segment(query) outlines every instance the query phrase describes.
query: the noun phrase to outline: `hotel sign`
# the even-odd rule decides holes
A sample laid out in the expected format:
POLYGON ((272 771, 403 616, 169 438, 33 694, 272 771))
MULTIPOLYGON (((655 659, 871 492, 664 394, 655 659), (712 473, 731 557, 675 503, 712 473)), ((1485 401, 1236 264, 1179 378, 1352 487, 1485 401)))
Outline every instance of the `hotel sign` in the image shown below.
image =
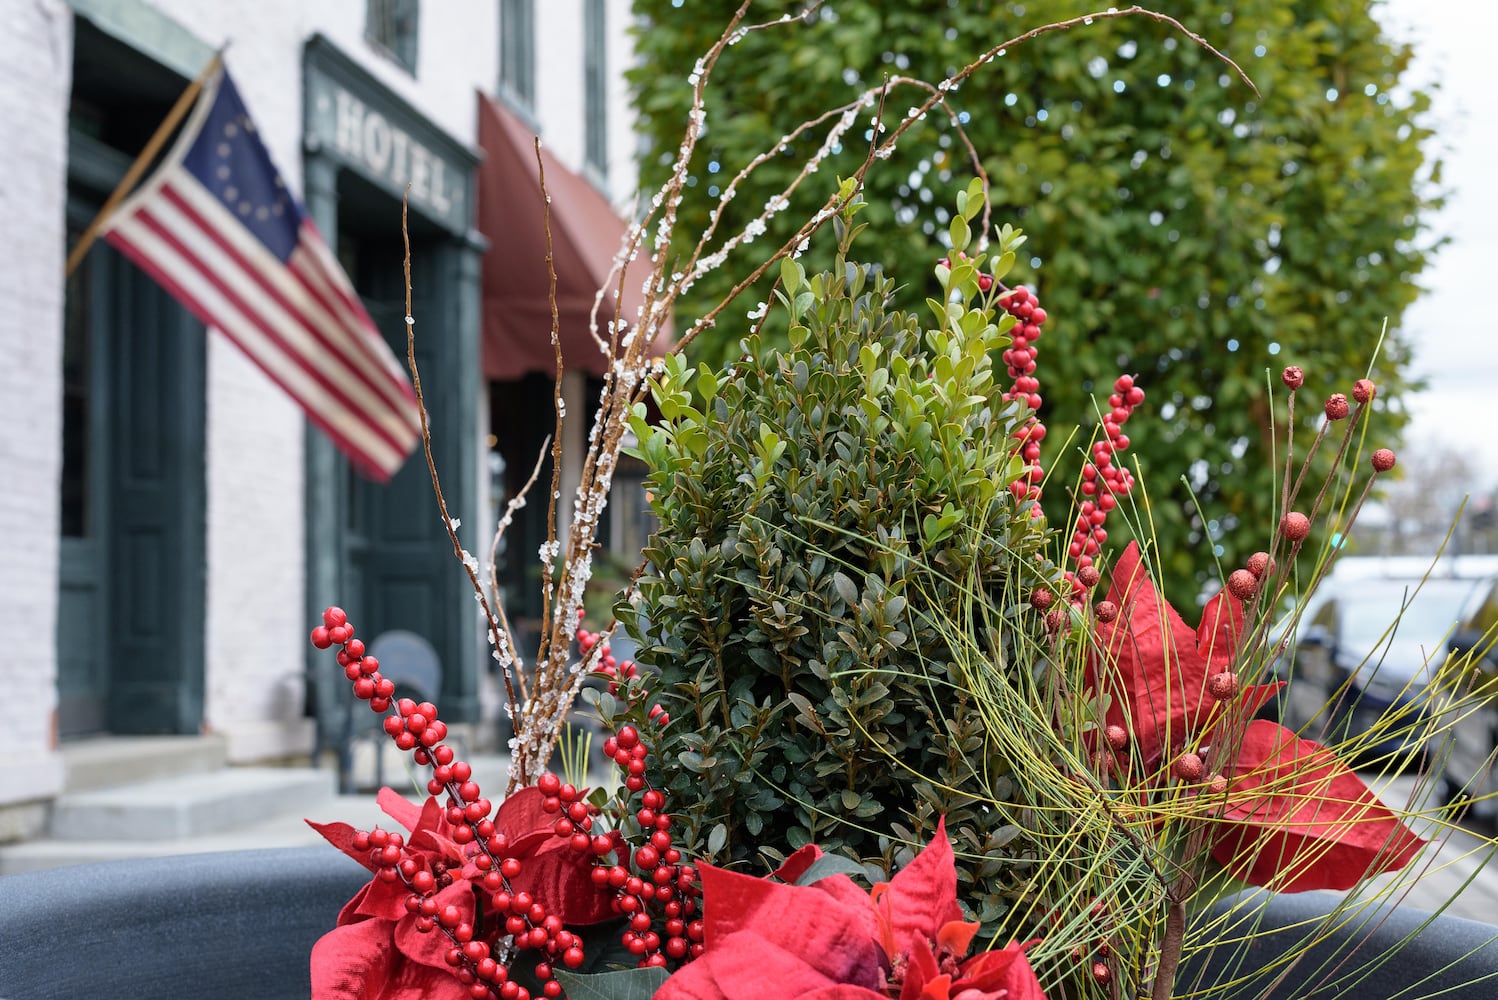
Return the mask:
POLYGON ((307 51, 304 137, 309 152, 327 155, 398 198, 409 189, 410 206, 459 235, 467 235, 473 220, 473 172, 477 156, 367 74, 362 68, 320 37, 309 43, 307 51))

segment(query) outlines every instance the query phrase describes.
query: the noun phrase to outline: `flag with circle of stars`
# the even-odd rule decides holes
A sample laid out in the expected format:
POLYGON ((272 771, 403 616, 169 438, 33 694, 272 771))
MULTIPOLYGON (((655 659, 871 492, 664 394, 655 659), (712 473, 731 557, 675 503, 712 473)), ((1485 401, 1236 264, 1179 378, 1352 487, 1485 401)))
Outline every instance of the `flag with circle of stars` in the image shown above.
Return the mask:
POLYGON ((102 234, 206 323, 222 331, 299 404, 306 414, 365 472, 383 481, 399 469, 419 438, 420 428, 414 395, 403 368, 373 324, 341 267, 277 170, 238 91, 222 67, 206 83, 187 123, 163 164, 104 223, 102 234))

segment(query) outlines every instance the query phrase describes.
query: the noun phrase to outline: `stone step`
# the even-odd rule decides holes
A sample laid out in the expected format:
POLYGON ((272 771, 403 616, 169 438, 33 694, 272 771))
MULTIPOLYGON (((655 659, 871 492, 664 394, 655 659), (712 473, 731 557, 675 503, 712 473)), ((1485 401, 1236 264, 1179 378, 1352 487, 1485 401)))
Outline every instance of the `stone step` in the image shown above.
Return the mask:
MULTIPOLYGON (((303 820, 322 822, 346 822, 358 829, 369 829, 377 825, 394 830, 399 827, 380 810, 373 795, 349 795, 308 801, 297 811, 284 812, 234 829, 188 838, 153 840, 130 840, 113 837, 91 840, 46 838, 0 846, 0 876, 95 862, 214 852, 325 845, 331 856, 336 850, 303 820)), ((0 897, 5 892, 0 882, 0 897)))
POLYGON ((225 768, 216 771, 183 775, 79 792, 67 792, 54 801, 49 826, 50 837, 62 840, 94 840, 151 841, 190 838, 253 825, 334 797, 336 777, 332 771, 297 768, 225 768))
POLYGON ((65 742, 60 749, 66 768, 65 792, 82 792, 186 774, 197 774, 216 771, 224 767, 227 760, 227 741, 219 735, 196 735, 190 736, 108 736, 65 742))

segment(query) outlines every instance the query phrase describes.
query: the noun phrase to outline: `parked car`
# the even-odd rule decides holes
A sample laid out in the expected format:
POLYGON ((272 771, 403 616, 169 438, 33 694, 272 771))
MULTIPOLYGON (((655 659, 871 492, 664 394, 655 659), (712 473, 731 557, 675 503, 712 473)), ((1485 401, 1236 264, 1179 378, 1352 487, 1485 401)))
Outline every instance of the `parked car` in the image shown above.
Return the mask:
POLYGON ((1473 669, 1472 687, 1484 699, 1467 709, 1452 713, 1450 724, 1451 739, 1441 778, 1441 797, 1448 803, 1462 800, 1468 803, 1467 819, 1498 832, 1498 770, 1495 766, 1495 753, 1498 749, 1498 650, 1493 647, 1491 634, 1486 631, 1498 617, 1498 608, 1486 608, 1472 627, 1454 635, 1450 644, 1453 654, 1466 656, 1473 669))
MULTIPOLYGON (((1498 619, 1498 573, 1484 562, 1469 564, 1472 569, 1447 563, 1425 578, 1396 563, 1392 575, 1380 572, 1376 560, 1343 560, 1326 580, 1296 627, 1290 663, 1291 683, 1280 705, 1286 723, 1314 738, 1321 734, 1336 739, 1378 731, 1367 747, 1370 763, 1383 758, 1424 766, 1442 761, 1450 743, 1439 734, 1429 738, 1437 705, 1433 705, 1430 681, 1447 659, 1453 641, 1487 634, 1498 619)), ((1457 788, 1481 774, 1482 746, 1484 725, 1498 719, 1490 705, 1461 718, 1466 748, 1450 777, 1457 788)))

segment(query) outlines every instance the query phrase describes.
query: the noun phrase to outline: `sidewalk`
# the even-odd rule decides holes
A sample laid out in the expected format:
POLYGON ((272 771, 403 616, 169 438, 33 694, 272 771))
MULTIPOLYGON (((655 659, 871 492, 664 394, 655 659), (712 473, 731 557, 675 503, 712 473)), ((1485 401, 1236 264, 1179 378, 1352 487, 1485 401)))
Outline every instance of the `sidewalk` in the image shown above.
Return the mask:
MULTIPOLYGON (((1449 901, 1443 913, 1498 925, 1498 849, 1474 833, 1464 830, 1444 832, 1434 823, 1416 832, 1432 841, 1407 870, 1420 876, 1401 890, 1400 905, 1434 912, 1449 901)), ((1407 806, 1416 792, 1418 778, 1413 775, 1404 775, 1391 779, 1377 779, 1365 775, 1364 779, 1392 806, 1407 806)), ((1397 873, 1374 879, 1374 886, 1409 882, 1408 876, 1397 873)), ((1413 804, 1420 807, 1418 798, 1413 804)))

